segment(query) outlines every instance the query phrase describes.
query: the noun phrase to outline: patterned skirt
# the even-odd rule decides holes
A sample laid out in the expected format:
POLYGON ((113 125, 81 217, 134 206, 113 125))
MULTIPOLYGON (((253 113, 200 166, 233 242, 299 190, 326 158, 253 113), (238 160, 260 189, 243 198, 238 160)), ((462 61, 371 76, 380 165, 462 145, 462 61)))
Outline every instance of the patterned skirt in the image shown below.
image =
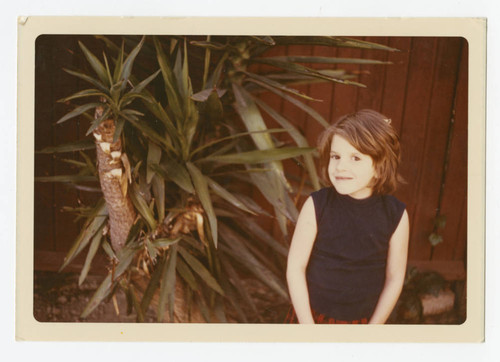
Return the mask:
MULTIPOLYGON (((337 320, 333 318, 328 317, 323 314, 318 313, 313 310, 312 313, 315 324, 368 324, 368 318, 362 318, 359 320, 346 321, 344 320, 337 320)), ((298 319, 294 310, 291 306, 284 322, 290 324, 298 324, 298 319)))

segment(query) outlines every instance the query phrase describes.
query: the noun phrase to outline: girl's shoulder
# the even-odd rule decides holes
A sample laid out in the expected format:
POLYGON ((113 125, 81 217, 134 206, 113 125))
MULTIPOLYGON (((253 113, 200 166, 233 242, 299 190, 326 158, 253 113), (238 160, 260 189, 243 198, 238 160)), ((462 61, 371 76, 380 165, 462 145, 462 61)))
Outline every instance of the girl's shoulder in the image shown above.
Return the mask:
POLYGON ((337 194, 337 193, 334 187, 326 187, 313 192, 312 192, 310 196, 311 196, 316 207, 321 207, 336 198, 337 194))
POLYGON ((388 194, 386 195, 382 195, 383 204, 390 217, 397 226, 406 208, 406 204, 394 196, 388 194))
POLYGON ((386 204, 390 205, 395 208, 402 211, 406 208, 406 204, 397 198, 393 195, 387 194, 383 195, 382 194, 382 198, 386 204))
POLYGON ((314 199, 320 197, 325 197, 329 195, 333 195, 336 192, 334 188, 332 187, 325 187, 318 190, 312 192, 311 195, 313 198, 314 199))
POLYGON ((326 187, 319 190, 312 192, 310 195, 313 201, 316 217, 317 223, 322 219, 323 213, 327 205, 332 203, 336 196, 336 190, 332 187, 326 187))

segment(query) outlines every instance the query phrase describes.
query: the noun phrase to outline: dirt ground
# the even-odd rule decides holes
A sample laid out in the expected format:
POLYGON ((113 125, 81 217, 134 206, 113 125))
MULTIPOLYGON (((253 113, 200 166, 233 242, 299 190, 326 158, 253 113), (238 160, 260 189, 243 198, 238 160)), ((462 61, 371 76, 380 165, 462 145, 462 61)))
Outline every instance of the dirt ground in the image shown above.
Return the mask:
POLYGON ((34 318, 40 322, 135 322, 135 315, 126 315, 127 303, 124 294, 120 292, 116 293, 116 310, 113 302, 101 303, 84 321, 79 317, 103 278, 102 276, 89 275, 84 283, 78 287, 78 275, 73 273, 37 272, 34 279, 34 318))
MULTIPOLYGON (((102 280, 104 276, 98 275, 89 275, 82 285, 78 287, 78 273, 64 273, 36 271, 34 278, 34 318, 40 322, 72 322, 133 323, 137 321, 134 313, 127 315, 127 303, 125 295, 120 291, 115 294, 117 298, 102 303, 84 320, 79 317, 102 280)), ((264 318, 263 323, 282 323, 288 309, 287 305, 275 305, 272 297, 257 288, 253 288, 253 294, 259 309, 264 311, 264 318)), ((459 324, 465 319, 458 310, 454 309, 445 313, 426 317, 419 322, 422 324, 459 324)), ((151 307, 145 315, 145 322, 156 322, 156 311, 151 307)), ((392 321, 396 324, 405 324, 405 321, 392 321)))
MULTIPOLYGON (((63 273, 40 271, 35 271, 34 282, 34 318, 40 322, 110 322, 115 323, 119 322, 132 323, 136 322, 136 314, 127 315, 127 301, 123 292, 117 291, 115 300, 104 301, 85 319, 81 319, 80 315, 104 277, 100 275, 88 275, 84 283, 78 287, 78 273, 63 273)), ((276 305, 272 296, 267 293, 257 286, 252 286, 252 291, 257 307, 263 311, 263 323, 281 323, 288 309, 288 305, 276 305)), ((155 309, 150 308, 145 315, 145 322, 157 322, 155 309)))

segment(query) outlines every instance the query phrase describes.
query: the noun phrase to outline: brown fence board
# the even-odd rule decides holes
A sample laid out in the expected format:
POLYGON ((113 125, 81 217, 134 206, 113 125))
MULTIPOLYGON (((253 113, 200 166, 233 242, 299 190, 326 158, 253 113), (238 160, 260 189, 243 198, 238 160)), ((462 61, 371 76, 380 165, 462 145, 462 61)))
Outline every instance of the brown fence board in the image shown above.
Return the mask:
MULTIPOLYGON (((79 230, 78 226, 74 221, 75 215, 65 212, 56 212, 55 228, 54 232, 56 241, 55 251, 66 251, 66 245, 71 244, 79 230)), ((56 100, 63 98, 74 92, 75 87, 82 86, 78 79, 69 75, 60 68, 55 70, 51 77, 51 82, 53 90, 53 95, 56 100)), ((76 139, 79 135, 79 126, 74 118, 58 125, 54 125, 54 141, 56 145, 70 142, 76 139)), ((64 206, 77 206, 78 192, 62 183, 55 184, 54 203, 58 210, 64 206)), ((75 58, 68 52, 64 50, 70 47, 74 48, 76 42, 72 39, 67 37, 60 37, 56 40, 60 43, 59 51, 54 51, 52 56, 59 58, 62 64, 67 64, 65 68, 76 69, 75 58)), ((60 175, 73 174, 78 172, 77 168, 61 161, 56 161, 54 165, 54 171, 56 175, 60 175)), ((54 114, 51 123, 54 123, 72 109, 64 104, 56 103, 54 106, 54 114)), ((71 158, 75 156, 70 154, 65 154, 63 158, 71 158)))
POLYGON ((412 242, 420 243, 419 252, 419 259, 426 259, 431 257, 431 248, 428 237, 433 231, 435 217, 439 202, 441 184, 443 176, 446 147, 452 112, 460 53, 460 39, 438 39, 436 61, 435 66, 433 84, 431 95, 426 135, 424 146, 421 150, 422 160, 422 166, 419 175, 416 202, 416 210, 413 225, 414 230, 419 230, 415 235, 419 238, 413 237, 412 242))
MULTIPOLYGON (((385 82, 385 74, 387 69, 387 65, 362 65, 360 68, 360 74, 359 81, 367 86, 367 88, 360 88, 357 101, 357 109, 369 109, 380 110, 383 97, 385 82)), ((371 59, 375 60, 386 61, 389 54, 388 52, 379 50, 362 50, 362 59, 371 59)), ((370 37, 363 40, 374 42, 380 44, 387 45, 387 38, 383 37, 370 37)))
MULTIPOLYGON (((53 119, 53 106, 54 98, 52 94, 53 89, 50 79, 50 72, 53 60, 50 56, 51 52, 51 43, 46 41, 47 38, 39 37, 35 44, 37 56, 35 66, 35 93, 37 96, 35 99, 35 150, 40 150, 54 144, 51 119, 53 119), (49 54, 43 57, 39 55, 42 54, 49 54)), ((50 183, 35 183, 35 196, 34 204, 36 225, 35 226, 34 245, 35 249, 48 250, 53 250, 55 247, 54 232, 54 208, 53 201, 55 185, 50 183)), ((49 176, 54 174, 53 163, 53 159, 51 155, 39 154, 35 156, 35 177, 40 176, 49 176)))
POLYGON ((426 258, 426 245, 419 242, 425 238, 425 232, 415 226, 415 217, 418 187, 417 183, 422 170, 422 146, 425 142, 431 96, 433 73, 434 74, 437 39, 418 38, 413 40, 410 57, 410 63, 408 73, 408 79, 409 85, 405 101, 405 112, 401 132, 401 141, 405 151, 402 161, 401 172, 407 181, 409 186, 401 191, 402 197, 406 201, 412 227, 410 237, 410 255, 417 259, 426 258))
MULTIPOLYGON (((461 215, 466 214, 467 200, 467 114, 468 107, 467 102, 468 97, 467 86, 468 63, 467 58, 467 45, 464 39, 459 39, 460 45, 460 67, 456 89, 456 94, 454 107, 455 113, 454 118, 453 135, 451 141, 449 163, 444 188, 441 213, 446 217, 447 221, 445 228, 440 232, 443 237, 443 242, 435 247, 433 259, 448 259, 450 255, 454 255, 456 250, 463 250, 465 245, 466 233, 461 230, 460 226, 463 221, 461 215)), ((464 254, 458 253, 461 258, 464 254)))
POLYGON ((411 46, 412 42, 411 38, 407 37, 389 38, 388 45, 399 50, 399 52, 393 52, 388 54, 387 60, 392 62, 393 64, 385 66, 384 95, 381 106, 381 112, 392 119, 392 124, 396 131, 401 131, 406 95, 407 85, 408 81, 407 76, 411 46))
MULTIPOLYGON (((307 114, 303 111, 299 109, 294 105, 289 102, 282 101, 282 105, 281 110, 283 114, 287 119, 291 120, 298 129, 303 131, 304 130, 307 118, 307 114)), ((296 45, 289 45, 286 50, 286 55, 312 55, 312 46, 296 45)), ((302 84, 292 87, 294 88, 302 93, 307 94, 311 86, 302 84)))
MULTIPOLYGON (((468 231, 468 224, 467 201, 465 194, 461 209, 461 215, 459 225, 457 229, 457 240, 456 247, 453 251, 453 259, 460 261, 467 265, 467 259, 468 241, 467 237, 468 231)), ((449 259, 451 255, 445 255, 443 258, 449 259)))
MULTIPOLYGON (((333 122, 345 114, 354 112, 356 108, 358 93, 358 87, 335 83, 334 90, 335 96, 333 99, 333 103, 332 112, 329 119, 333 122)), ((361 57, 361 50, 357 49, 343 48, 339 48, 336 55, 340 58, 357 58, 361 57)), ((344 69, 349 73, 358 73, 360 68, 359 65, 347 64, 340 64, 337 69, 344 69)))
MULTIPOLYGON (((335 85, 331 82, 320 82, 322 83, 317 83, 311 86, 309 94, 312 98, 322 100, 319 102, 311 102, 311 106, 328 122, 332 122, 332 113, 335 85)), ((307 117, 307 126, 305 129, 305 134, 311 146, 316 146, 317 144, 318 137, 325 128, 316 120, 311 117, 307 117)), ((331 48, 320 46, 315 46, 313 49, 313 56, 332 57, 338 56, 335 48, 331 48)), ((335 69, 335 66, 329 65, 322 65, 321 69, 335 69)), ((317 66, 316 68, 321 68, 317 66)))

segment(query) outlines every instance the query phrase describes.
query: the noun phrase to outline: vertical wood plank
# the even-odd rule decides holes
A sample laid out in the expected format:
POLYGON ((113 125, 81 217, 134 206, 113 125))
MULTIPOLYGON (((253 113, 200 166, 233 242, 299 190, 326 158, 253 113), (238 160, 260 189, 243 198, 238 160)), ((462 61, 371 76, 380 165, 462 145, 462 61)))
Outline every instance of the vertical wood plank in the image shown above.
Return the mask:
POLYGON ((408 200, 407 207, 410 218, 411 227, 409 258, 427 258, 420 250, 423 245, 421 241, 425 237, 425 233, 415 227, 415 214, 419 175, 422 171, 422 147, 425 143, 427 125, 433 78, 437 40, 433 38, 415 38, 412 43, 408 76, 408 88, 405 100, 405 107, 401 132, 401 142, 404 146, 405 152, 402 159, 401 173, 406 176, 408 184, 400 193, 403 200, 408 200))
MULTIPOLYGON (((35 95, 35 151, 37 151, 53 145, 53 130, 51 121, 53 118, 53 107, 49 107, 53 102, 53 97, 50 77, 50 73, 52 61, 52 49, 49 37, 45 35, 37 37, 35 45, 35 95)), ((43 183, 35 182, 34 189, 34 248, 38 250, 54 250, 55 246, 54 235, 54 185, 51 183, 43 183)), ((35 177, 40 176, 49 176, 53 174, 53 159, 51 155, 35 154, 35 177)))
MULTIPOLYGON (((357 110, 364 109, 371 109, 380 112, 381 108, 385 79, 386 79, 385 74, 387 70, 387 65, 361 65, 360 70, 360 82, 366 85, 366 88, 360 88, 358 92, 357 106, 357 110)), ((362 52, 362 58, 375 60, 386 61, 389 54, 385 51, 364 49, 362 52)), ((363 40, 380 44, 387 45, 388 39, 384 37, 370 37, 363 40)))
POLYGON ((467 199, 468 197, 464 197, 463 200, 461 210, 459 226, 457 232, 457 247, 453 251, 452 255, 446 255, 447 261, 451 256, 455 260, 462 261, 466 267, 467 265, 467 261, 468 241, 467 237, 468 227, 467 199))
MULTIPOLYGON (((312 102, 311 105, 328 123, 333 123, 332 114, 332 108, 334 96, 335 83, 331 82, 319 82, 311 85, 309 92, 312 98, 322 100, 319 102, 312 102)), ((325 130, 324 126, 310 116, 307 119, 305 133, 308 143, 311 147, 317 147, 320 134, 325 130)), ((327 57, 337 57, 337 48, 321 46, 315 46, 312 53, 314 56, 327 57)), ((336 69, 337 66, 323 64, 316 67, 318 69, 336 69)), ((318 175, 321 175, 321 165, 319 163, 317 158, 315 158, 315 164, 318 175)), ((307 195, 305 195, 300 200, 301 206, 305 200, 307 195)))
MULTIPOLYGON (((327 122, 332 123, 333 121, 331 114, 334 94, 335 83, 331 82, 321 82, 310 85, 309 95, 313 98, 321 101, 317 102, 312 102, 311 105, 327 122)), ((323 132, 324 128, 320 123, 311 117, 307 117, 307 126, 305 130, 305 134, 308 141, 311 146, 316 146, 319 135, 323 132)), ((319 46, 315 46, 312 53, 314 56, 325 57, 335 57, 337 53, 337 48, 319 46)), ((319 65, 314 68, 321 69, 335 69, 336 66, 322 64, 321 67, 319 65)))
MULTIPOLYGON (((356 110, 357 100, 359 88, 355 86, 340 84, 336 83, 334 87, 335 98, 333 100, 333 110, 331 118, 331 121, 334 122, 343 115, 357 111, 356 110)), ((361 49, 339 48, 337 55, 341 58, 357 58, 361 57, 361 49)), ((338 69, 343 69, 350 74, 359 74, 359 65, 349 64, 343 64, 339 65, 338 69)), ((359 78, 354 79, 359 81, 359 78)))
POLYGON ((467 140, 468 88, 468 53, 466 41, 463 39, 457 39, 461 46, 460 53, 460 65, 457 79, 456 90, 456 97, 454 107, 454 117, 453 136, 451 140, 449 162, 444 188, 441 212, 447 219, 445 229, 440 231, 444 242, 436 246, 434 254, 434 258, 440 260, 447 260, 455 254, 463 255, 465 246, 466 235, 460 228, 462 210, 467 206, 467 140))
MULTIPOLYGON (((61 36, 52 36, 53 48, 53 69, 51 78, 52 82, 54 101, 65 97, 73 93, 79 85, 77 78, 71 76, 63 71, 62 68, 78 69, 78 56, 82 54, 73 37, 61 36), (69 52, 69 48, 73 53, 69 52)), ((79 230, 78 225, 74 223, 75 216, 67 212, 62 212, 62 207, 67 206, 77 207, 78 192, 74 188, 62 183, 56 183, 54 202, 56 207, 55 220, 55 238, 56 242, 55 247, 55 251, 66 251, 73 241, 79 230)), ((54 141, 55 145, 71 142, 77 139, 79 131, 77 120, 73 119, 58 125, 54 125, 54 141)), ((62 159, 73 158, 77 157, 77 153, 69 154, 60 154, 56 159, 54 170, 54 175, 59 175, 74 174, 78 172, 77 168, 63 162, 62 159)), ((68 112, 72 108, 60 103, 53 104, 54 110, 54 118, 51 122, 55 122, 61 117, 68 112)))
MULTIPOLYGON (((402 122, 404 113, 404 109, 408 80, 408 69, 410 61, 410 51, 412 43, 412 38, 408 37, 390 37, 388 45, 401 51, 398 52, 392 52, 388 54, 387 60, 394 63, 386 66, 384 85, 384 92, 381 107, 381 112, 392 120, 391 124, 399 134, 401 134, 402 122)), ((403 148, 403 153, 406 151, 403 148)))
POLYGON ((460 38, 439 38, 432 92, 432 96, 429 111, 429 119, 426 131, 427 132, 422 155, 422 167, 418 177, 418 191, 416 195, 416 212, 413 225, 417 238, 412 239, 422 245, 416 254, 416 258, 426 258, 431 249, 428 237, 433 231, 436 213, 439 203, 439 199, 444 170, 444 164, 453 105, 460 54, 460 38))

